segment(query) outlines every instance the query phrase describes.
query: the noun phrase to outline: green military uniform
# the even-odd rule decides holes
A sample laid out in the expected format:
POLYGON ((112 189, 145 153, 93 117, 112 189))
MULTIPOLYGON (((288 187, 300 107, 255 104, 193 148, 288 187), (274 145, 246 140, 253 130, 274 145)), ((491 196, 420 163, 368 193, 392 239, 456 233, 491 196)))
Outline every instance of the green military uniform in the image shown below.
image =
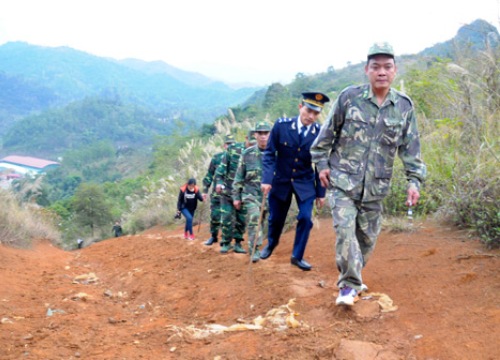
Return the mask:
POLYGON ((359 291, 362 286, 361 270, 366 264, 374 249, 381 227, 382 200, 388 193, 393 170, 393 165, 396 152, 403 162, 408 181, 419 188, 426 174, 426 168, 420 156, 420 141, 412 102, 406 95, 391 88, 383 103, 379 106, 370 85, 348 87, 340 93, 311 149, 312 161, 317 164, 318 170, 330 169, 330 180, 333 190, 330 201, 336 234, 336 263, 340 272, 338 284, 341 289, 346 286, 359 291))
POLYGON ((224 152, 221 152, 214 155, 211 160, 207 173, 203 180, 203 193, 208 194, 210 188, 212 185, 212 191, 210 197, 210 228, 211 238, 204 244, 209 245, 217 241, 218 235, 219 230, 221 226, 221 197, 215 190, 215 183, 214 178, 216 169, 220 164, 223 158, 224 152))
POLYGON ((233 248, 231 244, 232 239, 235 239, 234 251, 240 253, 246 253, 241 244, 245 230, 245 216, 244 209, 236 210, 233 205, 232 196, 232 188, 234 179, 242 151, 245 147, 245 143, 232 143, 226 150, 220 164, 217 169, 215 177, 216 181, 216 186, 222 186, 221 199, 221 222, 222 228, 221 253, 226 253, 233 248))
MULTIPOLYGON (((262 201, 261 181, 262 179, 262 154, 265 149, 260 149, 256 144, 244 150, 242 154, 234 180, 232 193, 233 201, 241 201, 247 215, 248 240, 249 252, 252 257, 252 261, 257 262, 260 258, 260 253, 259 249, 262 245, 263 231, 263 225, 260 229, 257 240, 256 239, 258 224, 260 216, 262 201), (255 253, 252 254, 255 240, 255 253)), ((265 122, 258 122, 254 131, 262 131, 271 132, 271 126, 265 122)), ((263 220, 266 218, 264 212, 263 220)))

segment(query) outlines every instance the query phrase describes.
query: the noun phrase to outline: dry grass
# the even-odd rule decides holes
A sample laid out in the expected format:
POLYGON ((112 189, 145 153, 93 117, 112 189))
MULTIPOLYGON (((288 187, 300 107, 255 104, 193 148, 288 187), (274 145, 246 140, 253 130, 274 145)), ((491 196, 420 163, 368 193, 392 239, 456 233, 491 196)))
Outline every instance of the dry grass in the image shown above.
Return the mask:
POLYGON ((411 220, 406 217, 399 217, 392 216, 388 217, 383 217, 382 228, 390 232, 395 233, 410 233, 415 232, 421 228, 421 223, 415 220, 416 219, 411 220))
POLYGON ((30 247, 33 239, 46 239, 55 244, 60 244, 60 234, 49 215, 37 207, 29 204, 20 205, 13 194, 4 190, 0 190, 0 202, 2 205, 0 208, 0 243, 15 247, 19 247, 23 248, 30 247))

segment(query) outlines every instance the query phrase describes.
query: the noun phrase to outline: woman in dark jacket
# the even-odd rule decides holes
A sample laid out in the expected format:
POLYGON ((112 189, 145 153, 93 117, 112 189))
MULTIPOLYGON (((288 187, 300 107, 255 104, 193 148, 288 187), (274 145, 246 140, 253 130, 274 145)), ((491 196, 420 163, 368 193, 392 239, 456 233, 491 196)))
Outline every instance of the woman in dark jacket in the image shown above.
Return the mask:
POLYGON ((177 209, 177 213, 178 215, 182 213, 186 219, 184 238, 190 240, 194 240, 193 229, 193 220, 198 201, 203 201, 202 195, 196 185, 196 180, 192 177, 188 182, 181 187, 178 198, 177 209))

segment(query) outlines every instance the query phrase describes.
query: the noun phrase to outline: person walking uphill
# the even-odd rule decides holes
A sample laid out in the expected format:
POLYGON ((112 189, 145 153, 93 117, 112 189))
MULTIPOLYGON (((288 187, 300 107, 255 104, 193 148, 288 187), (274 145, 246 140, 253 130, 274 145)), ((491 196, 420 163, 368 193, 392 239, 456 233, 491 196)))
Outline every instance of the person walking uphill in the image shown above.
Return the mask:
POLYGON ((331 201, 333 221, 336 235, 336 264, 339 271, 338 285, 340 292, 336 300, 336 305, 353 305, 362 289, 367 289, 362 280, 362 271, 374 249, 381 227, 382 200, 388 193, 393 170, 393 165, 396 152, 402 161, 408 182, 406 205, 415 205, 420 197, 419 190, 426 174, 426 168, 421 158, 419 137, 413 104, 409 97, 390 87, 397 73, 393 48, 387 43, 376 43, 369 49, 365 71, 370 84, 348 87, 341 92, 311 149, 313 162, 317 164, 323 186, 331 186, 333 191, 331 201))
POLYGON ((325 104, 329 99, 326 95, 319 92, 304 92, 302 101, 299 105, 299 116, 292 118, 282 118, 277 120, 272 129, 266 150, 263 155, 262 190, 265 196, 269 194, 268 245, 261 252, 261 259, 267 259, 278 245, 293 195, 294 195, 299 209, 298 220, 291 260, 291 264, 305 271, 309 271, 312 267, 303 257, 313 223, 311 219, 315 198, 318 209, 323 206, 326 189, 320 184, 317 172, 313 169, 309 150, 314 140, 318 135, 320 127, 315 123, 325 104))
POLYGON ((112 229, 112 231, 115 237, 119 237, 122 236, 123 232, 122 228, 119 221, 116 221, 112 229))
POLYGON ((177 207, 177 213, 183 215, 186 220, 184 234, 184 238, 190 240, 194 240, 193 227, 193 220, 194 216, 197 206, 197 201, 203 201, 203 198, 196 184, 196 180, 192 177, 188 182, 181 187, 178 198, 177 207))
POLYGON ((244 209, 235 209, 233 204, 232 195, 232 187, 235 175, 243 149, 245 148, 245 143, 238 142, 229 145, 216 171, 215 180, 216 178, 216 189, 217 193, 221 194, 221 214, 222 236, 220 253, 225 254, 232 250, 237 253, 246 253, 241 244, 243 241, 243 236, 245 232, 245 216, 244 209), (234 248, 231 244, 233 237, 235 241, 234 248))
MULTIPOLYGON (((210 246, 214 243, 218 242, 218 234, 221 227, 221 195, 216 192, 215 173, 217 168, 220 164, 224 155, 224 151, 215 154, 212 158, 206 175, 203 180, 203 197, 205 201, 208 197, 208 193, 211 186, 212 186, 212 191, 210 197, 210 229, 211 237, 203 244, 210 246)), ((235 142, 233 135, 226 135, 225 139, 224 148, 225 151, 229 145, 235 142)))
MULTIPOLYGON (((260 228, 259 234, 257 234, 261 212, 262 199, 263 197, 261 189, 262 169, 262 155, 266 147, 271 129, 271 125, 263 121, 256 123, 253 136, 257 139, 257 145, 249 147, 243 151, 235 177, 232 190, 233 204, 236 209, 244 208, 247 215, 248 241, 249 252, 252 257, 252 262, 256 262, 260 260, 260 248, 262 244, 262 224, 260 228)), ((264 221, 265 216, 263 215, 262 223, 264 221)))

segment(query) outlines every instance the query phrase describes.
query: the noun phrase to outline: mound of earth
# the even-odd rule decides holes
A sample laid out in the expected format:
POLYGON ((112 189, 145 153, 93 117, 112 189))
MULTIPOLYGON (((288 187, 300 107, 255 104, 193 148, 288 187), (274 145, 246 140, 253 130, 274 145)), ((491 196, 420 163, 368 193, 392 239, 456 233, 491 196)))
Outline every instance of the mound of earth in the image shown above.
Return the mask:
POLYGON ((370 288, 352 308, 335 307, 337 271, 334 262, 334 236, 330 219, 324 219, 312 230, 305 258, 315 267, 308 273, 289 264, 294 232, 284 234, 279 246, 269 259, 251 265, 248 255, 230 253, 226 255, 219 254, 219 245, 203 246, 209 230, 203 225, 195 241, 183 240, 181 229, 155 228, 138 235, 109 239, 72 252, 63 251, 45 242, 39 242, 29 251, 0 246, 0 359, 9 359, 338 359, 380 360, 407 359, 498 359, 500 352, 498 338, 500 321, 498 251, 486 251, 478 241, 467 238, 466 233, 430 222, 420 224, 410 233, 382 233, 373 256, 364 271, 364 281, 370 288))

